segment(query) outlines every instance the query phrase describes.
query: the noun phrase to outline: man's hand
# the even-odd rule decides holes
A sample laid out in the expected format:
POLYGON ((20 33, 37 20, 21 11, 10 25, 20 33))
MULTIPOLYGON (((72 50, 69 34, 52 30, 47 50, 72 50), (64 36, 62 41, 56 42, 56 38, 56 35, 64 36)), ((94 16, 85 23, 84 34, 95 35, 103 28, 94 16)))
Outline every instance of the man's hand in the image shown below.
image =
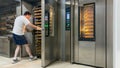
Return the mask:
POLYGON ((41 30, 43 29, 37 26, 36 30, 41 30))
POLYGON ((37 30, 42 30, 42 28, 32 24, 33 23, 30 23, 27 25, 37 30))

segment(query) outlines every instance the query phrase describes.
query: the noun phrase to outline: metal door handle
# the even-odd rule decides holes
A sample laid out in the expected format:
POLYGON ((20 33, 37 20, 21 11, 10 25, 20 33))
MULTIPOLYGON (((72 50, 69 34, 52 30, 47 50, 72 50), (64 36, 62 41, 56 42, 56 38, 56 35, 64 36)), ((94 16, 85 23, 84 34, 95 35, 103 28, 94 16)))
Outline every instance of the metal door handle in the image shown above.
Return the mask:
POLYGON ((42 31, 46 30, 42 28, 42 31))

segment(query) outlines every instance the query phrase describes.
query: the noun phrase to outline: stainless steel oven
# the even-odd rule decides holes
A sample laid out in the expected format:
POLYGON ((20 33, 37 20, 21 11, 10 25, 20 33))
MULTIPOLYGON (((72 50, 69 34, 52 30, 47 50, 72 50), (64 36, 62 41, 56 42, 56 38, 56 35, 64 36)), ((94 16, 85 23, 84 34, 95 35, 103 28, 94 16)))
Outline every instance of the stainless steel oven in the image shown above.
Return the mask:
POLYGON ((71 21, 71 42, 74 42, 72 43, 71 44, 71 62, 76 63, 87 65, 95 67, 99 67, 106 68, 106 9, 105 11, 106 7, 106 1, 104 0, 82 0, 76 1, 78 0, 72 0, 72 5, 71 9, 74 9, 71 14, 72 17, 70 17, 74 19, 72 20, 71 21))

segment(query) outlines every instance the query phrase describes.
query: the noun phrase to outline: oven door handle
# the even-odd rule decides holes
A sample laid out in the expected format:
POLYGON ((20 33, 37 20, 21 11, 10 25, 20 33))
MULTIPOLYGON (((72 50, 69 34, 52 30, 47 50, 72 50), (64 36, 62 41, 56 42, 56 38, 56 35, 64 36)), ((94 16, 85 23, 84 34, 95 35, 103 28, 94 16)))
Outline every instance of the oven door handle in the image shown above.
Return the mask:
POLYGON ((44 31, 46 29, 42 28, 41 31, 44 31))

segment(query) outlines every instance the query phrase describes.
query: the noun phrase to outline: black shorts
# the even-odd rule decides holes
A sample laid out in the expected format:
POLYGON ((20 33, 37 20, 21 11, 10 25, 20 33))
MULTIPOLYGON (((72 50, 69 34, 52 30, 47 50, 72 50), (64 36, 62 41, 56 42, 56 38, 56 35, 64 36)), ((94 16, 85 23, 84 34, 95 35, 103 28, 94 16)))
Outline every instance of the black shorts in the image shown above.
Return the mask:
POLYGON ((16 45, 23 45, 28 44, 28 43, 24 35, 19 35, 13 34, 13 38, 16 45))

